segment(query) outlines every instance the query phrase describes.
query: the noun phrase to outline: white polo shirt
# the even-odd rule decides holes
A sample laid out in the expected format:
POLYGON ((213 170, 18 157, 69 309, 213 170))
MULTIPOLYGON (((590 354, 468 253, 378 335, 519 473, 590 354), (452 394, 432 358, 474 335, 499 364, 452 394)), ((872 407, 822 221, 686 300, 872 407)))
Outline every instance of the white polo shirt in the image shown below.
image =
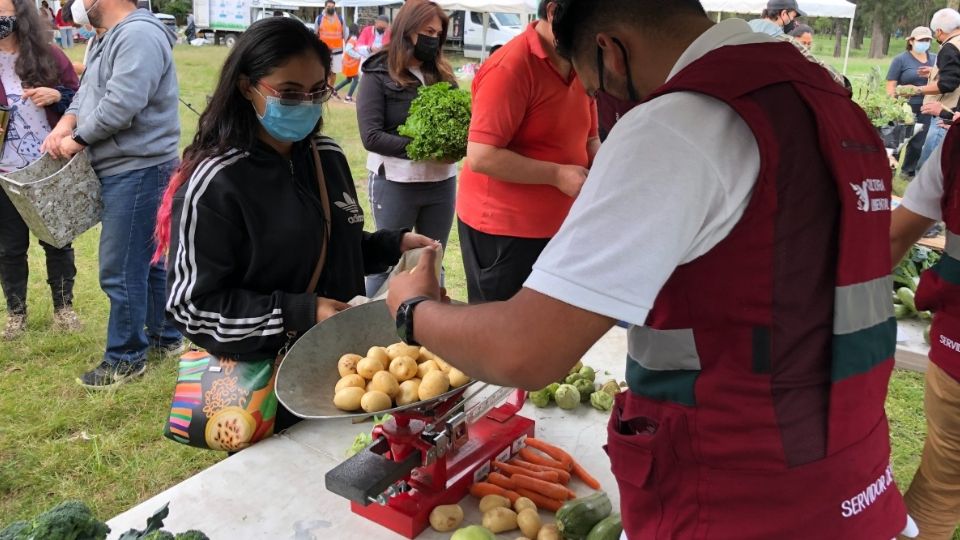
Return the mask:
MULTIPOLYGON (((583 188, 562 227, 539 258, 525 286, 563 302, 634 325, 643 325, 661 288, 676 268, 707 253, 730 233, 745 211, 759 174, 760 160, 756 139, 744 121, 727 105, 701 94, 681 92, 661 96, 632 110, 618 122, 601 148, 583 188)), ((723 46, 777 41, 769 36, 753 32, 745 21, 730 19, 715 25, 693 42, 676 63, 669 78, 707 53, 723 46)))
POLYGON ((901 203, 907 209, 926 218, 938 221, 942 219, 942 212, 941 205, 944 192, 943 182, 944 180, 941 161, 943 144, 941 144, 931 154, 913 181, 909 183, 901 203))

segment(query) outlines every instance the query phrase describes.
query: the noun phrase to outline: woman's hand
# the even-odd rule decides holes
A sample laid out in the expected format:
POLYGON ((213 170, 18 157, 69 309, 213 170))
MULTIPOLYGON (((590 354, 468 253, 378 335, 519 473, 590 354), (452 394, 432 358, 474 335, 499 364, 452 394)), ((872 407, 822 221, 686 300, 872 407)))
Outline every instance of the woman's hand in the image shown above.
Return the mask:
POLYGON ((441 245, 438 241, 422 235, 414 233, 405 233, 401 242, 401 251, 406 252, 414 249, 441 245))
POLYGON ((47 107, 60 102, 62 98, 61 93, 56 89, 45 87, 40 87, 36 88, 30 88, 23 91, 23 98, 31 100, 37 107, 47 107))
POLYGON ((331 299, 322 297, 317 297, 316 318, 316 323, 320 323, 342 311, 343 311, 352 307, 348 304, 331 299))
POLYGON ((917 72, 920 77, 927 78, 929 77, 932 71, 932 67, 927 66, 923 66, 923 67, 918 68, 917 72))

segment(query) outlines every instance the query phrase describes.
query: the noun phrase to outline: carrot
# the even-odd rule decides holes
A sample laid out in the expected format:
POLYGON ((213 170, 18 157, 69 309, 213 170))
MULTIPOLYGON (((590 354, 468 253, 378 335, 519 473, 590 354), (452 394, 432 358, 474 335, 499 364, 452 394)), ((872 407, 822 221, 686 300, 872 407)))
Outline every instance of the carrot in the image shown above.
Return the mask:
POLYGON ((571 497, 572 492, 566 487, 556 483, 547 482, 531 477, 523 475, 513 475, 511 478, 515 483, 518 488, 522 488, 537 492, 543 495, 554 499, 565 500, 576 497, 571 497))
POLYGON ((509 461, 510 464, 535 472, 556 472, 560 483, 565 484, 569 483, 571 477, 570 473, 562 469, 559 469, 543 465, 539 465, 522 460, 518 458, 514 458, 509 461))
POLYGON ((578 463, 574 460, 573 465, 573 473, 577 476, 588 486, 592 489, 597 490, 601 489, 601 484, 578 463))
POLYGON ((517 493, 522 496, 532 500, 539 509, 543 509, 555 512, 563 506, 564 501, 550 498, 533 491, 522 488, 518 488, 517 493))
POLYGON ((487 482, 479 482, 472 484, 469 491, 474 497, 481 498, 487 495, 498 495, 506 497, 513 503, 521 496, 518 493, 487 482))
POLYGON ((564 470, 569 471, 562 463, 541 454, 528 447, 525 447, 520 450, 519 455, 524 460, 535 464, 542 465, 564 470))
POLYGON ((516 484, 514 480, 502 474, 496 472, 492 472, 488 474, 486 481, 501 487, 505 489, 512 490, 517 488, 516 484))
POLYGON ((526 445, 538 450, 549 456, 553 459, 565 465, 566 470, 571 470, 574 461, 572 456, 563 449, 545 442, 545 441, 531 437, 527 437, 525 441, 526 445))
POLYGON ((494 467, 509 475, 517 474, 521 474, 546 481, 557 483, 559 482, 559 476, 556 471, 535 471, 518 466, 508 464, 497 461, 494 462, 494 467))

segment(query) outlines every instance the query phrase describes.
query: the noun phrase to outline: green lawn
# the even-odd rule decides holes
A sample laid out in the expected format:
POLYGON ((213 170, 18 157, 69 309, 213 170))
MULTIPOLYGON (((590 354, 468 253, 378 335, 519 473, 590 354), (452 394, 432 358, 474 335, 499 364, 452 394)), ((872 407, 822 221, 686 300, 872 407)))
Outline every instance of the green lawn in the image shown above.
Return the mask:
MULTIPOLYGON (((87 501, 101 517, 108 518, 223 458, 221 454, 188 448, 163 439, 160 435, 174 384, 176 360, 152 361, 144 380, 112 392, 98 393, 86 391, 74 383, 75 376, 98 363, 103 350, 108 305, 97 284, 97 228, 85 234, 75 243, 79 273, 76 289, 76 307, 87 327, 80 335, 60 336, 49 331, 52 310, 46 287, 42 252, 36 244, 31 247, 30 318, 28 334, 16 343, 0 343, 0 450, 0 525, 37 513, 63 499, 76 498, 87 501)), ((897 372, 892 383, 888 407, 892 420, 896 474, 901 487, 907 485, 916 467, 925 430, 922 409, 922 377, 916 374, 897 372)), ((218 47, 194 48, 180 46, 175 52, 183 99, 200 109, 211 92, 226 51, 218 47)), ((341 143, 348 156, 364 206, 368 212, 363 151, 352 106, 333 103, 326 117, 326 132, 341 143)), ((453 297, 466 298, 458 239, 453 229, 447 260, 448 287, 453 297)), ((181 105, 183 144, 192 137, 197 117, 181 105)), ((871 66, 886 63, 857 59, 855 71, 864 72, 871 66)), ((79 57, 79 47, 71 55, 79 57)))

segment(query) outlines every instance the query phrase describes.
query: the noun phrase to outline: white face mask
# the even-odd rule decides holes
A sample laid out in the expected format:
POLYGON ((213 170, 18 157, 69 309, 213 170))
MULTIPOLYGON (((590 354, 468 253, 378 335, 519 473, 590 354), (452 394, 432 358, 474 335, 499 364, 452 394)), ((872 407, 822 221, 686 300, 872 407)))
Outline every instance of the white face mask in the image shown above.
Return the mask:
POLYGON ((94 8, 99 1, 100 0, 95 1, 89 10, 85 8, 83 0, 75 0, 71 6, 71 13, 74 23, 82 26, 90 23, 88 12, 94 8))

